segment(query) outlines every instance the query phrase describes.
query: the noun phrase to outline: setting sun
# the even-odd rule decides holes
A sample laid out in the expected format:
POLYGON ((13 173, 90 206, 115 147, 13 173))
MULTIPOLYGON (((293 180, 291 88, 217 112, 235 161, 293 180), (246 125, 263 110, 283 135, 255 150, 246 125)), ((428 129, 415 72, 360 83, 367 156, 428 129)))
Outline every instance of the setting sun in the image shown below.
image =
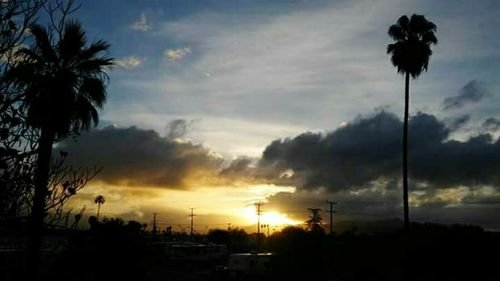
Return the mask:
MULTIPOLYGON (((263 211, 260 220, 260 224, 267 224, 273 227, 281 227, 289 225, 297 225, 302 223, 289 217, 285 214, 277 211, 263 211)), ((254 206, 247 206, 243 211, 243 215, 245 219, 247 224, 256 224, 258 220, 257 214, 256 210, 254 206)))

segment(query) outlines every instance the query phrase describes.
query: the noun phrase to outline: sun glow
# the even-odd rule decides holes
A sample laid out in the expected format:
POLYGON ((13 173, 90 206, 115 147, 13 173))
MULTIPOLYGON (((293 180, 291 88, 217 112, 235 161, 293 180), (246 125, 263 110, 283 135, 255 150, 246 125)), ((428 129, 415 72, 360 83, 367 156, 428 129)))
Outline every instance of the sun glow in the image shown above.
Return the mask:
MULTIPOLYGON (((260 223, 269 225, 271 227, 280 227, 288 225, 296 225, 302 223, 289 217, 285 214, 281 213, 277 211, 272 210, 270 211, 264 211, 260 218, 260 223)), ((258 220, 258 217, 254 206, 247 206, 243 211, 242 215, 245 219, 248 224, 256 224, 258 220)))

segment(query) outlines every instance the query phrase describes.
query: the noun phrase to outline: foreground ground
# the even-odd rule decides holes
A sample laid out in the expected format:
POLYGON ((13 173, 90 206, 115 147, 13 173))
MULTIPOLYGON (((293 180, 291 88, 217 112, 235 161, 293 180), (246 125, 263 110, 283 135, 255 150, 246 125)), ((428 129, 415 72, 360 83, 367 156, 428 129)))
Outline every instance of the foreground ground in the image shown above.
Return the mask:
MULTIPOLYGON (((269 270, 262 275, 239 274, 237 280, 405 280, 468 280, 498 280, 496 255, 500 252, 500 233, 484 232, 481 228, 469 226, 447 226, 424 224, 414 224, 409 235, 399 231, 367 235, 349 231, 341 234, 327 235, 322 231, 308 231, 298 228, 290 227, 268 237, 261 237, 261 250, 276 253, 269 266, 269 270)), ((112 225, 97 225, 90 231, 61 231, 50 236, 52 240, 46 245, 53 245, 44 251, 43 268, 44 279, 57 280, 163 280, 234 280, 224 268, 231 253, 256 251, 258 238, 254 235, 248 235, 241 230, 229 231, 219 230, 195 238, 200 245, 214 244, 223 245, 228 250, 225 254, 216 258, 200 260, 200 256, 192 255, 174 259, 165 248, 172 240, 193 239, 184 236, 166 235, 153 237, 132 225, 112 225)), ((22 238, 3 234, 4 244, 0 251, 1 280, 18 280, 27 271, 23 266, 23 251, 13 246, 22 244, 22 238), (17 241, 9 246, 5 241, 17 241)))

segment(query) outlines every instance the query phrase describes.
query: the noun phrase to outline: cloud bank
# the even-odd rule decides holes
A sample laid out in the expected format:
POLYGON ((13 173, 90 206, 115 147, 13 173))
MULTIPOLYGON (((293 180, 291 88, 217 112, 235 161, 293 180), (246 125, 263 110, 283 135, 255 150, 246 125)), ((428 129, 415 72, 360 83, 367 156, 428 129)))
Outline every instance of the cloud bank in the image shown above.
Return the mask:
MULTIPOLYGON (((102 166, 104 170, 99 175, 99 180, 116 186, 149 187, 184 190, 203 186, 211 188, 249 186, 263 184, 296 188, 294 192, 280 192, 268 198, 269 208, 277 208, 297 218, 309 207, 321 207, 328 198, 338 201, 344 217, 381 218, 399 216, 401 206, 401 120, 392 113, 381 111, 370 115, 360 116, 336 130, 325 133, 306 132, 291 138, 278 139, 270 143, 259 158, 245 156, 234 159, 225 159, 208 148, 183 139, 189 128, 190 121, 179 119, 169 122, 167 136, 161 136, 154 131, 141 129, 135 127, 121 128, 110 126, 84 133, 77 142, 66 140, 57 147, 68 152, 73 164, 102 166)), ((409 124, 409 140, 410 203, 414 211, 415 218, 428 219, 441 219, 448 222, 460 220, 460 216, 471 223, 483 213, 492 214, 500 209, 500 140, 487 133, 479 133, 463 141, 450 139, 451 125, 431 114, 419 113, 411 117, 409 124)), ((491 120, 485 123, 495 123, 491 120)))
POLYGON ((71 164, 102 167, 103 171, 98 175, 98 179, 111 184, 133 186, 152 186, 176 189, 192 187, 194 183, 202 182, 204 178, 216 174, 222 161, 221 157, 201 145, 185 142, 173 138, 161 137, 156 131, 140 129, 136 127, 122 128, 110 126, 100 129, 96 129, 83 134, 79 137, 77 142, 67 140, 60 144, 59 149, 69 152, 71 164))
MULTIPOLYGON (((381 112, 370 117, 359 119, 327 134, 315 133, 305 133, 293 138, 275 140, 264 150, 260 165, 274 171, 274 178, 278 178, 284 170, 293 170, 293 183, 303 189, 327 188, 333 191, 362 187, 379 178, 397 179, 400 173, 401 161, 401 139, 402 123, 395 115, 385 112, 381 112)), ((480 185, 500 185, 500 140, 494 140, 491 134, 479 134, 463 142, 449 139, 450 130, 444 122, 438 120, 435 116, 419 112, 409 120, 409 162, 410 178, 415 181, 424 182, 437 188, 445 188, 457 185, 475 186, 480 185)))
MULTIPOLYGON (((192 182, 198 176, 197 180, 211 176, 266 183, 272 182, 281 185, 291 185, 300 189, 311 190, 323 188, 333 191, 361 189, 380 179, 395 181, 399 180, 401 165, 401 141, 402 121, 392 113, 382 111, 368 116, 360 117, 333 131, 326 133, 307 132, 291 138, 277 139, 266 147, 260 158, 240 157, 234 160, 224 159, 220 155, 206 147, 183 139, 188 130, 190 122, 182 119, 176 119, 169 123, 167 135, 163 137, 156 132, 135 127, 121 128, 110 126, 84 133, 77 142, 66 140, 58 148, 69 151, 73 162, 83 165, 95 165, 105 167, 100 179, 115 183, 122 182, 131 185, 155 185, 169 187, 184 186, 187 181, 192 182)), ((451 130, 444 121, 438 120, 434 115, 419 113, 409 119, 409 166, 411 180, 439 189, 460 185, 472 187, 485 185, 500 186, 500 140, 487 133, 479 133, 464 141, 449 139, 451 130)), ((495 122, 488 119, 486 123, 495 122)))

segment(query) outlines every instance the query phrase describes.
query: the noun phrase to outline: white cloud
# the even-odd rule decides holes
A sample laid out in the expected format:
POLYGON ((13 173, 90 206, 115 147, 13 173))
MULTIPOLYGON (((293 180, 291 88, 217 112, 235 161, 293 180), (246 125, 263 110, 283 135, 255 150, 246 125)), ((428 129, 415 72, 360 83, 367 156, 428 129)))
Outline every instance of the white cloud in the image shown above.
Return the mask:
POLYGON ((144 59, 136 56, 127 56, 129 57, 124 57, 120 59, 115 60, 115 65, 121 68, 128 70, 130 70, 138 67, 143 63, 144 59))
MULTIPOLYGON (((213 112, 221 116, 283 124, 285 122, 299 122, 298 126, 332 128, 332 125, 353 117, 360 112, 366 112, 381 104, 390 104, 398 108, 402 100, 394 97, 401 92, 403 85, 384 51, 389 40, 386 34, 388 26, 397 19, 390 10, 392 3, 378 4, 375 8, 362 2, 326 6, 320 9, 297 11, 278 15, 257 21, 252 18, 239 15, 234 17, 212 13, 202 13, 163 25, 163 35, 196 47, 197 53, 195 60, 180 71, 170 74, 163 82, 168 88, 168 100, 181 99, 190 112, 203 110, 213 112), (211 77, 199 77, 205 73, 210 73, 211 77), (203 108, 191 108, 203 104, 203 108)), ((174 57, 181 52, 171 50, 170 55, 174 57)))
MULTIPOLYGON (((211 13, 197 14, 164 24, 158 34, 172 42, 180 42, 190 48, 169 49, 164 52, 165 57, 173 61, 189 55, 192 45, 196 50, 196 56, 187 64, 163 65, 158 78, 149 77, 138 81, 127 81, 124 87, 149 92, 147 98, 140 101, 144 115, 152 118, 135 120, 151 128, 153 120, 164 120, 164 112, 189 119, 200 118, 213 130, 192 135, 218 151, 230 154, 259 155, 267 144, 274 139, 299 133, 305 130, 331 129, 341 122, 355 117, 358 113, 370 111, 378 105, 390 104, 396 107, 401 104, 404 81, 400 80, 384 51, 389 39, 386 34, 388 26, 398 18, 388 8, 393 6, 389 3, 377 6, 372 12, 365 11, 371 5, 353 4, 349 2, 339 6, 329 6, 313 10, 301 10, 257 20, 240 15, 234 16, 211 13)), ((120 115, 110 118, 116 120, 124 117, 120 115)))
POLYGON ((191 53, 191 49, 188 47, 183 47, 185 48, 173 49, 166 49, 164 52, 164 56, 171 60, 179 60, 191 53))
MULTIPOLYGON (((438 25, 438 36, 440 41, 431 59, 429 71, 411 84, 411 113, 423 110, 440 116, 444 114, 439 107, 443 97, 453 95, 474 72, 474 78, 486 82, 490 81, 475 67, 457 67, 450 63, 450 43, 455 54, 470 60, 462 42, 476 33, 451 39, 451 34, 460 34, 438 15, 450 6, 435 10, 432 1, 382 0, 374 4, 368 0, 353 1, 334 1, 315 8, 291 10, 286 13, 251 15, 245 13, 227 14, 212 12, 196 13, 163 23, 154 34, 168 42, 174 42, 184 47, 165 50, 163 55, 172 61, 190 57, 189 64, 162 64, 155 73, 137 81, 126 81, 126 87, 148 92, 147 98, 141 97, 140 103, 144 114, 151 115, 151 119, 135 120, 145 123, 160 119, 164 112, 189 119, 201 117, 205 120, 237 120, 244 122, 274 126, 293 126, 308 130, 333 129, 346 120, 350 120, 360 113, 372 112, 374 108, 382 106, 389 111, 402 113, 404 80, 392 65, 386 52, 386 46, 391 41, 387 33, 388 27, 396 21, 400 15, 413 11, 424 14, 438 25), (196 49, 196 56, 189 53, 196 49)), ((276 130, 269 131, 267 135, 256 137, 253 127, 239 127, 237 135, 229 124, 225 135, 207 134, 205 140, 211 144, 238 143, 238 149, 220 145, 223 150, 240 153, 245 146, 251 147, 253 156, 274 138, 281 137, 276 130)), ((446 14, 446 19, 455 18, 455 6, 446 14)), ((477 22, 478 18, 466 16, 465 21, 477 22)), ((498 112, 492 108, 490 112, 498 112)))
POLYGON ((141 12, 139 19, 133 23, 132 24, 130 27, 132 30, 146 32, 150 30, 150 26, 148 23, 147 18, 145 12, 141 12))

